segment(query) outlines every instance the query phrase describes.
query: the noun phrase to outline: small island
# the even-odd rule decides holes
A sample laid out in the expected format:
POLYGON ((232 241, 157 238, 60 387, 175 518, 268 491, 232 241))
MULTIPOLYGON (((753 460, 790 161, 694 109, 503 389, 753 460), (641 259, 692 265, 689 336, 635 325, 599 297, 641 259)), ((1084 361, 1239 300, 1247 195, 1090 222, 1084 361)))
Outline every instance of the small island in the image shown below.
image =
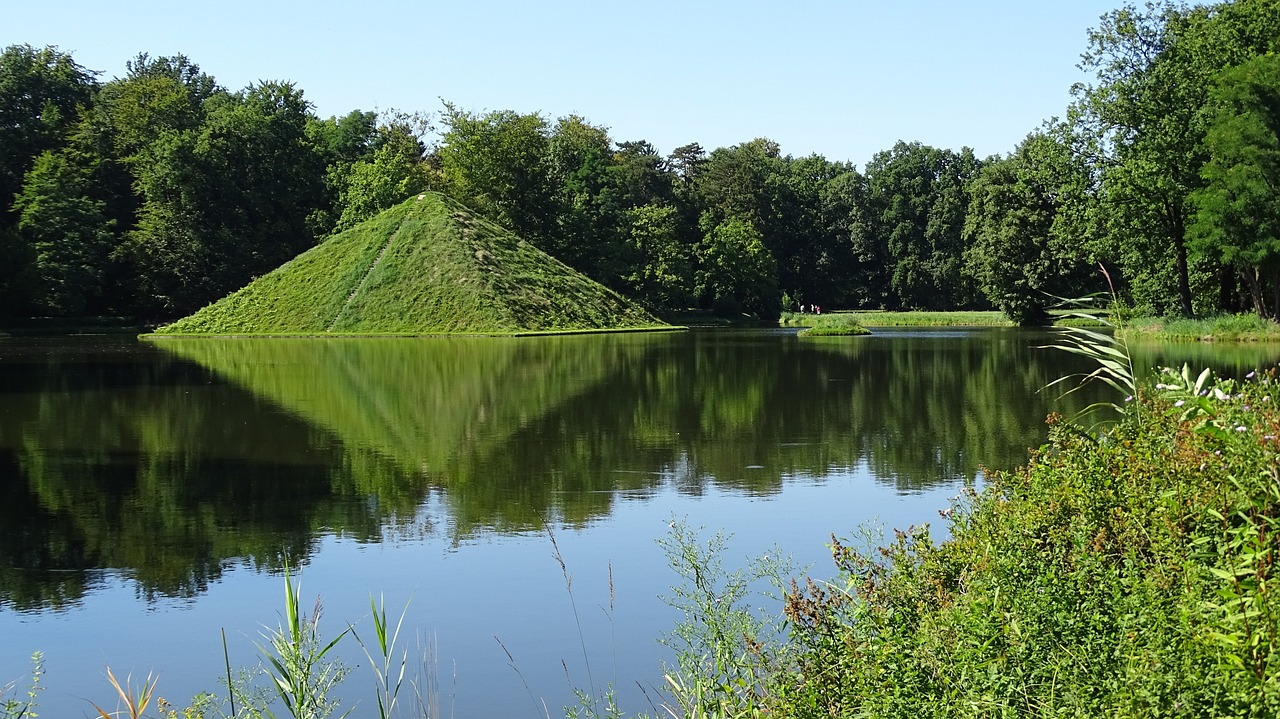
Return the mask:
POLYGON ((158 329, 151 337, 194 336, 337 336, 464 334, 501 335, 675 329, 630 300, 583 275, 506 230, 472 213, 460 204, 437 193, 427 191, 325 241, 237 291, 187 317, 158 329))

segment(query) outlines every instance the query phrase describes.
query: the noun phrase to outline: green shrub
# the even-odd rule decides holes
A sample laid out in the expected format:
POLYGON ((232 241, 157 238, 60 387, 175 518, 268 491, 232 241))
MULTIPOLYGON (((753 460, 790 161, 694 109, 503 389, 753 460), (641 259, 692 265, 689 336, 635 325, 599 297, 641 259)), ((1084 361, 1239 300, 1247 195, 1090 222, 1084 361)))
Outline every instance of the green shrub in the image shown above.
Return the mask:
MULTIPOLYGON (((789 638, 756 651, 775 660, 768 678, 757 680, 770 694, 718 712, 727 716, 759 713, 763 701, 769 716, 981 717, 992 716, 1163 717, 1280 716, 1280 590, 1274 570, 1280 549, 1280 417, 1274 376, 1238 383, 1169 370, 1110 431, 1096 436, 1055 416, 1049 440, 1023 469, 993 475, 983 492, 967 490, 943 514, 950 523, 950 539, 937 544, 926 526, 899 532, 883 547, 834 541, 835 578, 794 583, 785 603, 789 638)), ((681 685, 699 685, 695 676, 681 678, 681 685)))

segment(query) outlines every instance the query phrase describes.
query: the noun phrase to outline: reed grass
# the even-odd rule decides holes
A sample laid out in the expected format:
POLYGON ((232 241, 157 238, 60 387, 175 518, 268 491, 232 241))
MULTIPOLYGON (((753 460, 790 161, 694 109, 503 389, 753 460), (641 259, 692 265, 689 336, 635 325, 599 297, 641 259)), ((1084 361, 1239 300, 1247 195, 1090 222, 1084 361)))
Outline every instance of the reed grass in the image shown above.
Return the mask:
POLYGON ((117 693, 121 708, 113 712, 107 712, 98 705, 93 703, 94 708, 102 719, 119 719, 124 716, 133 719, 140 719, 145 711, 152 701, 159 677, 149 673, 136 690, 133 688, 131 675, 127 676, 122 684, 108 665, 106 669, 107 679, 117 693))
POLYGON ((390 719, 396 712, 400 691, 404 682, 408 665, 408 651, 399 645, 400 634, 408 607, 407 602, 393 629, 389 624, 384 598, 380 596, 376 603, 371 595, 370 600, 371 619, 374 625, 373 646, 377 653, 371 652, 367 643, 360 638, 356 630, 352 628, 352 634, 367 658, 375 678, 375 692, 379 719, 390 719))
MULTIPOLYGON (((277 695, 293 719, 325 719, 338 709, 338 703, 330 694, 344 679, 349 670, 339 661, 328 655, 350 630, 350 626, 327 643, 322 640, 319 629, 321 606, 318 597, 310 616, 303 615, 300 608, 300 584, 294 583, 286 566, 284 576, 284 624, 264 633, 268 645, 258 647, 269 664, 267 671, 277 695)), ((265 714, 275 717, 268 707, 265 714)))

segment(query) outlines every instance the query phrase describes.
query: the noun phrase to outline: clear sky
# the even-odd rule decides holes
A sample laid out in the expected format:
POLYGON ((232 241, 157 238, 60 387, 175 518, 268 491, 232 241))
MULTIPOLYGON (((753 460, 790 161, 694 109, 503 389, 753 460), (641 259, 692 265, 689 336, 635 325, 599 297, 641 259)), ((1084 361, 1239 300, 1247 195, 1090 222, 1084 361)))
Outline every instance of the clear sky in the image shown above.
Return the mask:
POLYGON ((785 155, 818 154, 863 165, 899 139, 953 149, 970 146, 980 157, 1010 151, 1046 118, 1065 113, 1071 84, 1088 78, 1076 67, 1089 29, 1121 0, 776 0, 652 0, 642 3, 605 0, 419 0, 415 2, 230 0, 204 3, 4 0, 0 16, 0 44, 56 45, 105 80, 124 74, 126 61, 143 51, 153 56, 184 54, 233 91, 261 79, 294 81, 322 117, 363 110, 439 111, 441 98, 468 110, 539 112, 551 119, 573 113, 608 128, 615 141, 647 139, 663 153, 693 141, 710 150, 764 136, 779 142, 785 155))

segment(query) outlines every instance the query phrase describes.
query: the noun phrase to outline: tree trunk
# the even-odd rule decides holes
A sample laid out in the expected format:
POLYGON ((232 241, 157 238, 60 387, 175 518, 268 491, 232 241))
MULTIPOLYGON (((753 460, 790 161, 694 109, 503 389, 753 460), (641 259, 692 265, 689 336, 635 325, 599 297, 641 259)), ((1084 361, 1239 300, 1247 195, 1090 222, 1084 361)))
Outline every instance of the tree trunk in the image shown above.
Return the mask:
POLYGON ((1240 269, 1240 274, 1249 290, 1255 311, 1260 317, 1264 318, 1268 317, 1265 306, 1259 274, 1256 268, 1240 269))
POLYGON ((1191 317, 1193 313, 1192 298, 1189 282, 1189 276, 1187 250, 1185 240, 1185 226, 1184 219, 1179 211, 1173 213, 1176 266, 1179 298, 1182 314, 1186 317, 1191 317))
POLYGON ((1223 264, 1219 269, 1219 306, 1222 311, 1233 313, 1238 312, 1240 308, 1237 279, 1231 267, 1223 264))

